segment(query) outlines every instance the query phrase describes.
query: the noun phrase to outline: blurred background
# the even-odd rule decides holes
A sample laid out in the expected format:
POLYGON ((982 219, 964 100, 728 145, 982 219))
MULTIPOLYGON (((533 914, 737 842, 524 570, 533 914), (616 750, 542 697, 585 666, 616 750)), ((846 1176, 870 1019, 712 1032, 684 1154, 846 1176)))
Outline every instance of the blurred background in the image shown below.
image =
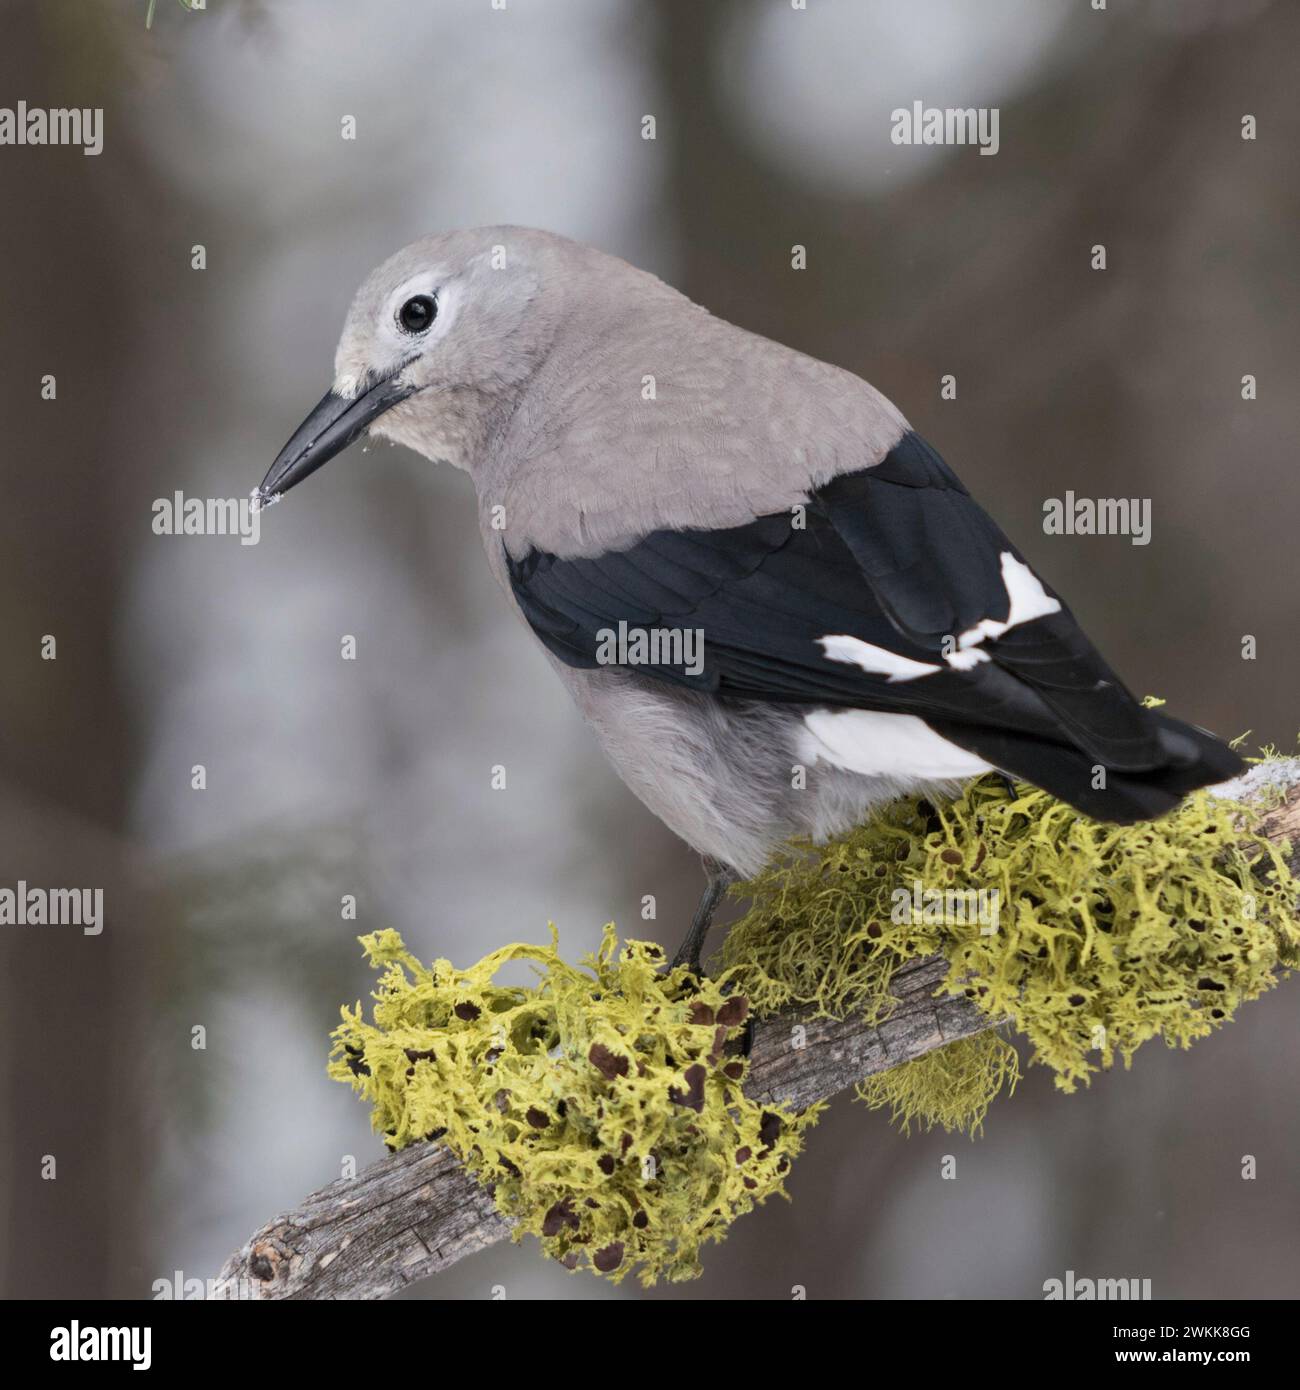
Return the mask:
MULTIPOLYGON (((725 318, 863 374, 901 405, 1072 606, 1131 686, 1218 732, 1293 747, 1298 709, 1296 425, 1300 6, 1248 0, 868 0, 507 0, 210 0, 202 13, 148 0, 8 4, 1 6, 0 105, 104 107, 104 150, 0 147, 0 470, 0 882, 104 887, 106 931, 3 927, 0 1287, 8 1294, 148 1297, 157 1278, 210 1276, 255 1227, 320 1185, 382 1154, 361 1105, 323 1071, 337 1008, 371 989, 355 935, 392 925, 419 955, 463 962, 557 922, 569 956, 594 946, 602 923, 676 942, 703 883, 697 862, 617 781, 486 571, 468 481, 400 449, 357 447, 263 519, 260 544, 152 533, 154 498, 245 495, 330 379, 334 346, 351 293, 373 264, 423 232, 497 221, 539 225, 588 241, 654 271, 725 318), (1001 108, 1001 152, 890 144, 890 111, 914 103, 1001 108), (1065 494, 1152 499, 1153 541, 1043 535, 1042 502, 1065 494), (508 767, 508 792, 490 790, 491 765, 508 767), (358 660, 339 660, 341 635, 357 636, 358 660)), ((782 1202, 742 1220, 696 1284, 644 1293, 549 1267, 532 1246, 496 1248, 413 1290, 413 1297, 685 1298, 754 1297, 1038 1297, 1051 1276, 1150 1277, 1156 1297, 1299 1296, 1295 984, 1184 1056, 1154 1045, 1083 1094, 1062 1097, 1038 1070, 990 1113, 984 1139, 901 1135, 844 1096, 815 1133, 782 1202), (939 1179, 945 1153, 958 1155, 958 1181, 939 1179)))

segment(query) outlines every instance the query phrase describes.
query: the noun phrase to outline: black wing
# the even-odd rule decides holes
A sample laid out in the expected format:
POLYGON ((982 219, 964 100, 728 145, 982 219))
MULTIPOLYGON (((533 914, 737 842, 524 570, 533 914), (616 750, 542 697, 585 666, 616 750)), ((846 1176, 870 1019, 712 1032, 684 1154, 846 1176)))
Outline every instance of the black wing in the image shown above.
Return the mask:
POLYGON ((804 515, 777 514, 726 530, 651 533, 624 551, 565 561, 536 550, 508 566, 515 596, 532 627, 554 655, 570 666, 593 668, 618 658, 617 636, 659 635, 663 660, 634 667, 642 675, 724 696, 818 708, 859 708, 914 714, 947 739, 1101 817, 1128 820, 1161 813, 1191 788, 1234 774, 1241 762, 1213 737, 1142 708, 1097 653, 1065 606, 975 644, 985 657, 959 670, 948 663, 956 638, 989 619, 1002 624, 1011 614, 1003 557, 1020 555, 929 445, 909 432, 879 465, 834 479, 810 495, 804 515), (827 656, 820 639, 843 634, 930 669, 928 674, 897 680, 827 656), (703 669, 688 670, 668 634, 699 633, 703 669), (1105 789, 1092 787, 1096 764, 1114 773, 1105 789))

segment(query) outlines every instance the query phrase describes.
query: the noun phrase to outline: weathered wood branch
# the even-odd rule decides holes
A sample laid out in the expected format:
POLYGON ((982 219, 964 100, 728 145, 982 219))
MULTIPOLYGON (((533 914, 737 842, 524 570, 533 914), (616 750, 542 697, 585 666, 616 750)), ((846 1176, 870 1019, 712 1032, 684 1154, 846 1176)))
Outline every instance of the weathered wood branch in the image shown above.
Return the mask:
MULTIPOLYGON (((218 1297, 285 1298, 383 1298, 509 1236, 508 1224, 496 1213, 490 1194, 465 1172, 447 1148, 434 1144, 418 1144, 379 1160, 354 1178, 336 1180, 262 1228, 226 1261, 218 1277, 218 1297)), ((933 957, 903 966, 891 984, 898 1003, 884 1022, 871 1029, 854 1017, 836 1022, 785 1014, 755 1023, 746 1092, 756 1099, 801 1108, 830 1097, 869 1077, 996 1025, 968 1000, 935 995, 947 971, 944 959, 933 957), (801 1046, 792 1046, 792 1027, 802 1024, 801 1046)), ((1272 839, 1293 841, 1292 869, 1300 872, 1300 758, 1260 765, 1222 791, 1247 800, 1269 786, 1281 786, 1285 798, 1264 820, 1263 829, 1272 839)))

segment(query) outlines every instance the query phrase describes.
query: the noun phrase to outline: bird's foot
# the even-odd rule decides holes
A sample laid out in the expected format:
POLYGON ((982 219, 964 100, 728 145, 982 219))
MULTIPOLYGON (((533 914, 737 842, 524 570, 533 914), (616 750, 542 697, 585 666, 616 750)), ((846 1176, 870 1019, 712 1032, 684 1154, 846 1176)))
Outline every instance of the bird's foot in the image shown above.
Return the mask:
POLYGON ((731 883, 736 879, 735 871, 710 856, 702 856, 708 881, 694 915, 689 929, 673 957, 670 970, 685 965, 697 978, 704 975, 701 961, 704 945, 716 910, 731 883))
POLYGON ((701 959, 703 945, 707 934, 707 928, 699 933, 693 925, 674 953, 670 965, 670 971, 685 965, 695 976, 703 976, 703 969, 701 959))

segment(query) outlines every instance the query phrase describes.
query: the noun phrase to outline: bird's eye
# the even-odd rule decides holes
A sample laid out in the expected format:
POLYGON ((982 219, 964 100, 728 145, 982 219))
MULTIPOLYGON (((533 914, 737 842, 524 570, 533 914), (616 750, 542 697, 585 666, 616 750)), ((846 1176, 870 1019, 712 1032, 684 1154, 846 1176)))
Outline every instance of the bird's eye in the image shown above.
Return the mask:
POLYGON ((435 320, 437 313, 437 302, 433 297, 426 295, 419 295, 408 300, 402 305, 398 315, 399 322, 403 330, 412 334, 418 334, 427 330, 435 320))

